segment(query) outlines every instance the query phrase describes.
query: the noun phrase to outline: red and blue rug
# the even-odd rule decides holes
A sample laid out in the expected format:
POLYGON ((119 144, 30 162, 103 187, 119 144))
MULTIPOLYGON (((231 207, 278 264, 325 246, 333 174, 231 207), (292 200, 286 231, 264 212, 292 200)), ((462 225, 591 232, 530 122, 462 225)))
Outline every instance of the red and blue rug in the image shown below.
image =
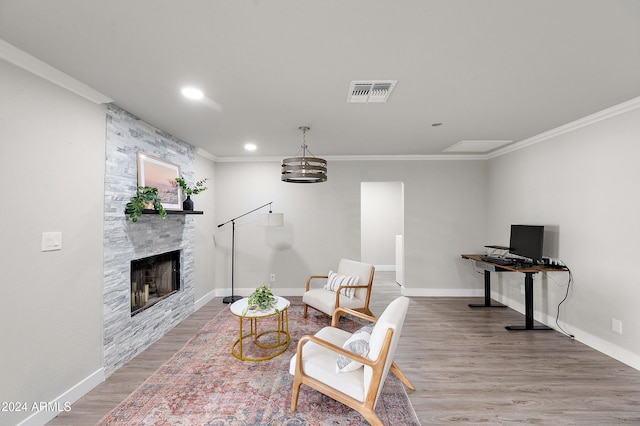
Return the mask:
MULTIPOLYGON (((302 306, 291 306, 289 312, 290 346, 284 353, 270 360, 258 362, 241 361, 231 354, 231 345, 238 337, 239 320, 226 308, 207 324, 178 352, 141 385, 138 389, 100 421, 99 425, 236 425, 248 426, 267 425, 368 425, 367 421, 356 411, 304 385, 301 387, 297 412, 290 411, 292 378, 289 372, 289 362, 295 351, 299 338, 306 334, 313 334, 330 323, 330 318, 311 311, 306 319, 302 318, 302 306)), ((387 378, 375 410, 385 425, 420 425, 402 383, 391 372, 387 378)), ((361 324, 347 318, 340 322, 343 328, 356 330, 361 324)), ((258 357, 264 353, 254 353, 258 357)))

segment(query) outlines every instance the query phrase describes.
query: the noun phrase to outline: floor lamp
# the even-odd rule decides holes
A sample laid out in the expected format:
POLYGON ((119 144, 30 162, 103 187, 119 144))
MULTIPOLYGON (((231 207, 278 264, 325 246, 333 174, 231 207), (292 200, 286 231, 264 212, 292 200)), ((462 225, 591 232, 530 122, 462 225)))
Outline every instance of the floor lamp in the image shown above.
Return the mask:
POLYGON ((283 226, 283 213, 273 213, 271 210, 272 201, 261 206, 218 225, 219 228, 229 223, 232 223, 232 245, 231 252, 232 250, 231 263, 231 296, 223 297, 223 303, 227 304, 232 303, 242 298, 242 296, 236 296, 234 292, 235 250, 235 221, 238 219, 265 207, 269 205, 269 214, 263 214, 259 216, 258 221, 259 226, 273 227, 276 226, 283 226))

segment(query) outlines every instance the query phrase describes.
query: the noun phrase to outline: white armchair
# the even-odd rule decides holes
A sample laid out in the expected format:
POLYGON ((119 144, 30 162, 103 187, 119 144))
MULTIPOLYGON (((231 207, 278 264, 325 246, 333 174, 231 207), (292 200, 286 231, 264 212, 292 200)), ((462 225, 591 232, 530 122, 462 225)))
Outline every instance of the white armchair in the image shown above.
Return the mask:
POLYGON ((369 308, 369 304, 375 269, 373 265, 361 262, 346 259, 342 258, 334 275, 313 275, 308 278, 302 300, 304 305, 304 317, 307 318, 308 306, 331 316, 338 307, 344 307, 373 316, 369 308), (320 287, 318 283, 326 284, 332 278, 335 285, 333 289, 327 289, 326 286, 320 287))
POLYGON ((383 424, 374 410, 389 369, 410 389, 415 390, 413 385, 393 362, 393 358, 409 304, 408 297, 399 297, 388 306, 379 319, 358 312, 343 308, 337 309, 333 316, 331 327, 325 327, 313 336, 307 335, 300 339, 296 353, 290 361, 290 372, 294 377, 291 408, 294 412, 297 408, 300 385, 305 384, 361 413, 370 424, 375 426, 383 424), (351 333, 337 328, 341 314, 349 314, 376 323, 370 335, 367 351, 360 355, 344 348, 355 349, 349 344, 358 333, 351 333), (341 354, 350 362, 362 364, 339 372, 341 354))

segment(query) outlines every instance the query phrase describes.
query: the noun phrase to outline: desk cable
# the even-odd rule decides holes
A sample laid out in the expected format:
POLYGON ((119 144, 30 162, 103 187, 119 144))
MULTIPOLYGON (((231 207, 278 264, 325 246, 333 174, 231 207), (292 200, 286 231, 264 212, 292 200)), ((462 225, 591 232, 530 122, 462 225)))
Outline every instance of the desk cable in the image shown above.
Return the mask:
MULTIPOLYGON (((562 328, 559 324, 560 306, 567 300, 569 293, 570 287, 573 281, 572 273, 570 269, 565 265, 564 266, 568 274, 568 280, 566 286, 566 292, 564 298, 560 301, 558 305, 556 318, 555 323, 559 330, 568 337, 572 339, 576 339, 574 335, 569 333, 562 328)), ((554 281, 553 278, 549 277, 554 281)))

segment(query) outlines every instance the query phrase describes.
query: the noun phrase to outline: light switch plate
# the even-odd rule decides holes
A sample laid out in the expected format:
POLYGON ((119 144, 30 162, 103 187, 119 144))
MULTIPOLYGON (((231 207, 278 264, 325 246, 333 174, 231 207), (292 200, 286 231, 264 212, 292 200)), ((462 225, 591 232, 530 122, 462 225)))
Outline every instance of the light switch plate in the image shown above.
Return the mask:
POLYGON ((42 235, 41 247, 41 251, 47 251, 62 250, 62 232, 43 232, 42 235))

